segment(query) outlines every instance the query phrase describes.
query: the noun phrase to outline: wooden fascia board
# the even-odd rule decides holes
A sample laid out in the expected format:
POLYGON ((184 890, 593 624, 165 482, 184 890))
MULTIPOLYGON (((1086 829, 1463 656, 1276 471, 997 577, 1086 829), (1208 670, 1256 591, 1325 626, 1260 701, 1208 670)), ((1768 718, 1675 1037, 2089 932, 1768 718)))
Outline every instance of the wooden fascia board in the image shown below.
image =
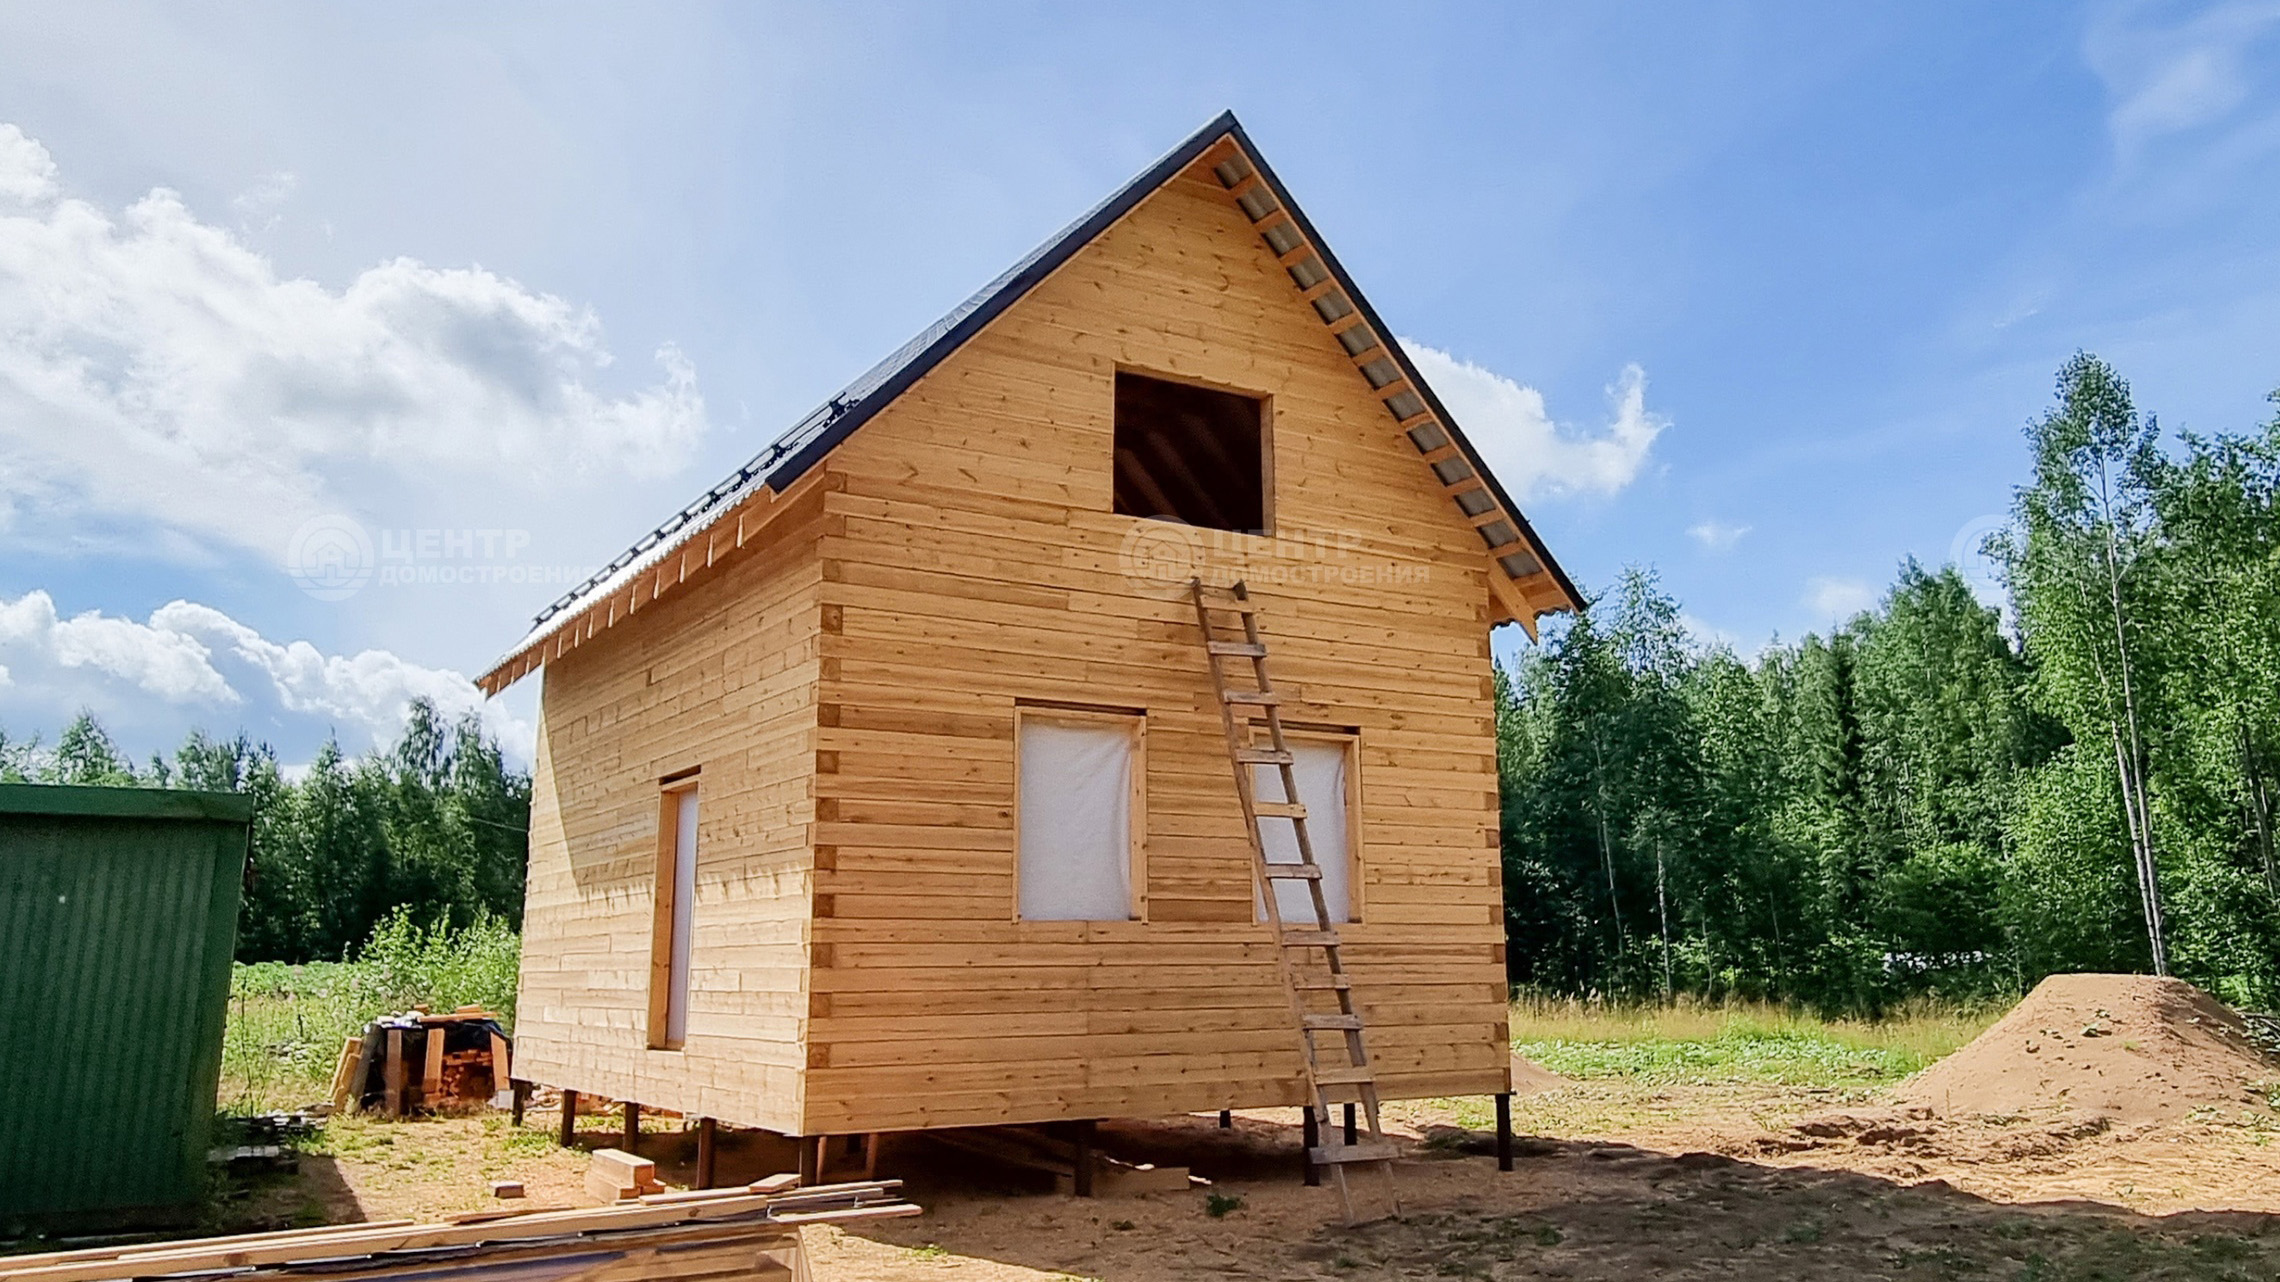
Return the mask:
MULTIPOLYGON (((1210 148, 1205 157, 1213 163, 1236 154, 1253 171, 1234 186, 1245 191, 1262 182, 1280 208, 1251 225, 1259 231, 1287 219, 1301 237, 1301 248, 1312 246, 1328 271, 1328 279, 1300 292, 1307 303, 1337 288, 1360 319, 1338 318, 1327 326, 1331 333, 1366 323, 1404 377, 1370 391, 1382 402, 1406 389, 1425 403, 1426 410, 1399 422, 1402 431, 1428 421, 1437 422, 1478 474, 1524 547, 1545 570, 1553 587, 1546 610, 1581 611, 1583 599, 1434 392, 1419 373, 1357 285, 1258 152, 1238 123, 1231 123, 1228 149, 1210 148)), ((1511 586, 1524 605, 1515 615, 1528 614, 1538 595, 1521 591, 1490 555, 1490 577, 1511 586)), ((1370 349, 1354 355, 1357 371, 1370 349)), ((1524 622, 1533 636, 1533 615, 1524 622)), ((1295 249, 1278 257, 1289 258, 1295 249)))
POLYGON ((538 668, 628 619, 668 592, 703 579, 732 553, 757 539, 809 492, 832 487, 829 469, 812 469, 780 493, 764 486, 641 575, 581 609, 553 633, 510 654, 474 681, 488 695, 494 696, 538 668))

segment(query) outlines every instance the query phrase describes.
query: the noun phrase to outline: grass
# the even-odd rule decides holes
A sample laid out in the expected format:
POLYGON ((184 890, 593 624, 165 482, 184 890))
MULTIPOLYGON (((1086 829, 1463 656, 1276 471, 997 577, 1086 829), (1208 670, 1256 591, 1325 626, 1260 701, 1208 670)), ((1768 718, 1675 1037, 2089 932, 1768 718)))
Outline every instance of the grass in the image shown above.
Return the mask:
POLYGON ((245 1114, 298 1107, 324 1098, 343 1039, 358 1033, 376 1016, 423 1004, 438 1011, 475 1003, 499 1014, 511 1032, 520 939, 501 922, 481 921, 461 930, 419 927, 401 914, 382 923, 352 962, 242 963, 234 967, 225 1035, 219 1103, 226 1113, 245 1114))
POLYGON ((1756 1084, 1804 1087, 1858 1088, 1885 1085, 1913 1074, 1977 1036, 2002 1013, 1999 1009, 1916 1006, 1879 1021, 1825 1020, 1802 1011, 1759 1003, 1706 1004, 1683 999, 1671 1005, 1630 1005, 1546 997, 1522 997, 1511 1006, 1511 1031, 1515 1049, 1560 1076, 1581 1080, 1612 1079, 1662 1085, 1756 1084))

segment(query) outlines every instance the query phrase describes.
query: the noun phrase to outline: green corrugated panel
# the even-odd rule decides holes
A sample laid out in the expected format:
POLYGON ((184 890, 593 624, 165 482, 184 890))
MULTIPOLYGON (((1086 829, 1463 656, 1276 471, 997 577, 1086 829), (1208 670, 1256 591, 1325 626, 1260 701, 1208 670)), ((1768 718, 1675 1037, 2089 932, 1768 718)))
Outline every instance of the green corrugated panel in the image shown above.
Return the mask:
POLYGON ((248 846, 250 801, 242 796, 160 790, 0 785, 0 1226, 185 1207, 200 1196, 211 1135, 239 898, 248 846))

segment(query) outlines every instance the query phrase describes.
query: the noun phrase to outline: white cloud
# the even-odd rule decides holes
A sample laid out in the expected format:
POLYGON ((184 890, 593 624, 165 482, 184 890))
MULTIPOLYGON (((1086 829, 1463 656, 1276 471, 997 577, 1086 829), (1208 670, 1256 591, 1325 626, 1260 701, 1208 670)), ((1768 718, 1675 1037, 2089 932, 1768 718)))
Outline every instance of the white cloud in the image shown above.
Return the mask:
POLYGON ((1740 653, 1744 645, 1740 635, 1683 610, 1678 616, 1678 623, 1692 639, 1696 646, 1706 651, 1722 648, 1740 653))
POLYGON ((352 725, 370 732, 376 740, 387 740, 403 727, 407 705, 415 698, 428 698, 447 718, 472 711, 483 713, 495 732, 526 757, 532 740, 528 728, 511 721, 460 672, 415 665, 386 650, 365 650, 354 655, 326 655, 305 640, 279 644, 212 607, 176 600, 153 613, 151 625, 222 648, 267 677, 278 700, 287 711, 352 725))
POLYGON ((2215 5, 2174 26, 2163 28, 2130 23, 2131 9, 2116 10, 2090 28, 2085 41, 2086 60, 2105 83, 2112 103, 2108 124, 2118 150, 2126 159, 2155 138, 2217 122, 2232 114, 2250 98, 2252 78, 2246 65, 2252 45, 2280 20, 2280 7, 2267 2, 2215 5))
POLYGON ((69 678, 93 673, 105 680, 99 692, 131 707, 139 696, 173 706, 232 707, 250 702, 216 665, 218 656, 256 679, 248 688, 290 713, 367 733, 375 743, 389 741, 402 729, 411 700, 426 697, 448 718, 477 711, 510 752, 527 760, 534 740, 533 729, 484 696, 457 671, 419 666, 381 649, 329 656, 304 640, 279 644, 212 607, 177 600, 159 608, 144 622, 92 612, 60 619, 48 593, 34 590, 13 601, 0 600, 0 653, 15 661, 31 684, 15 683, 15 692, 33 698, 43 693, 64 696, 46 702, 66 705, 90 692, 69 678))
POLYGON ((27 204, 46 199, 54 190, 55 164, 43 146, 23 133, 19 127, 10 123, 0 123, 0 197, 27 204))
POLYGON ((1598 433, 1586 433, 1551 420, 1540 391, 1414 340, 1400 339, 1402 347, 1472 441, 1496 476, 1520 500, 1544 494, 1586 493, 1613 494, 1634 480, 1668 421, 1644 408, 1644 373, 1637 365, 1627 366, 1609 393, 1614 412, 1612 421, 1598 433))
POLYGON ((168 703, 234 704, 240 698, 211 663, 209 650, 194 638, 169 629, 89 612, 66 619, 60 618, 48 593, 34 590, 12 602, 0 601, 0 651, 62 668, 91 670, 168 703))
POLYGON ((1809 580, 1803 603, 1821 620, 1840 623, 1874 607, 1877 600, 1876 592, 1864 580, 1821 576, 1809 580))
POLYGON ((1746 525, 1730 525, 1709 518, 1688 528, 1687 534, 1708 550, 1715 552, 1730 551, 1753 527, 1746 525))
MULTIPOLYGON (((622 396, 596 386, 613 359, 593 312, 476 267, 439 269, 405 257, 371 266, 338 291, 307 279, 287 279, 231 230, 200 220, 175 193, 158 188, 118 213, 58 193, 48 152, 13 126, 0 126, 0 191, 23 207, 0 215, 0 505, 32 497, 44 508, 141 518, 274 556, 289 532, 313 515, 352 506, 340 495, 381 473, 428 483, 451 477, 536 491, 567 475, 667 474, 687 459, 707 424, 692 365, 670 345, 655 353, 663 378, 622 396)), ((275 181, 242 212, 273 206, 286 192, 275 181)))
POLYGON ((282 223, 282 208, 298 187, 298 177, 290 172, 279 171, 268 176, 251 188, 233 197, 229 203, 241 216, 241 226, 252 232, 270 232, 282 223))

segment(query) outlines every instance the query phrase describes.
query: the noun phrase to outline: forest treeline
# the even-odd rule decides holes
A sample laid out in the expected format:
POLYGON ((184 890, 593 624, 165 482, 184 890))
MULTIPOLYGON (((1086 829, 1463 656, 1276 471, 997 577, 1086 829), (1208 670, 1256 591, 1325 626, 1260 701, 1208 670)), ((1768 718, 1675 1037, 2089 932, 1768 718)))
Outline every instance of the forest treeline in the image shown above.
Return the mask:
POLYGON ((271 748, 243 736, 222 741, 194 731, 175 752, 138 765, 123 753, 92 714, 81 713, 50 747, 0 734, 0 781, 189 788, 247 793, 255 803, 252 845, 238 932, 238 958, 243 961, 339 960, 374 937, 375 929, 401 909, 414 923, 465 928, 487 918, 520 926, 530 788, 528 775, 510 768, 473 713, 449 722, 426 700, 411 704, 405 729, 393 745, 351 760, 329 739, 306 770, 288 779, 271 748))
POLYGON ((1961 999, 2019 989, 2054 971, 2175 971, 2234 1002, 2270 1006, 2280 995, 2280 877, 2273 824, 2280 781, 2280 419, 2241 435, 2166 437, 2110 366, 2079 355, 2060 372, 2056 403, 2027 429, 2032 475, 2017 491, 2013 522, 1986 549, 2004 571, 2008 612, 1982 605, 1958 570, 1906 564, 1879 604, 1829 632, 1743 656, 1696 642, 1650 571, 1632 570, 1498 681, 1509 965, 1516 981, 1557 992, 1762 997, 1868 1014, 1920 993, 1961 999))

